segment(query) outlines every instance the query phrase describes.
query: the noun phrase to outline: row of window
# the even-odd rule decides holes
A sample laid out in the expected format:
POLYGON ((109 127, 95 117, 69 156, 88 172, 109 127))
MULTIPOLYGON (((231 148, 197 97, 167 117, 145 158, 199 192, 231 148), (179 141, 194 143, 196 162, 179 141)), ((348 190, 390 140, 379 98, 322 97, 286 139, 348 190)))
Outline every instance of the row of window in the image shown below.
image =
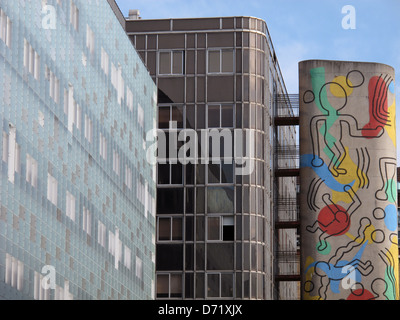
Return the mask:
MULTIPOLYGON (((234 241, 234 216, 211 216, 207 218, 206 239, 209 241, 234 241)), ((158 241, 183 241, 183 218, 179 217, 158 217, 158 241)))
MULTIPOLYGON (((207 61, 208 69, 207 67, 208 74, 230 74, 234 73, 234 61, 235 61, 233 49, 208 49, 207 61)), ((158 75, 162 76, 175 75, 183 75, 185 68, 185 56, 184 51, 170 50, 169 51, 163 50, 158 53, 158 75)))
MULTIPOLYGON (((233 281, 234 277, 233 273, 210 273, 206 274, 207 292, 207 298, 233 298, 233 281)), ((157 298, 182 298, 183 288, 182 274, 157 274, 157 298)))
MULTIPOLYGON (((207 105, 206 108, 207 128, 235 128, 234 111, 234 105, 222 105, 218 104, 216 105, 207 105)), ((176 128, 184 128, 184 107, 180 106, 159 106, 159 129, 169 129, 173 123, 176 123, 176 128)), ((186 108, 187 117, 186 118, 190 125, 190 120, 195 118, 195 115, 190 114, 191 110, 188 108, 186 108)), ((195 128, 192 120, 192 126, 189 125, 189 127, 195 128)))
MULTIPOLYGON (((234 183, 234 171, 235 165, 232 163, 223 163, 218 164, 213 164, 203 165, 203 168, 207 166, 207 175, 202 177, 204 182, 206 182, 205 177, 207 177, 207 184, 230 184, 234 183)), ((181 163, 173 164, 168 163, 166 164, 158 164, 158 185, 181 185, 184 183, 183 176, 183 166, 181 163)), ((186 183, 188 184, 191 182, 186 179, 186 183)), ((203 181, 201 181, 197 181, 199 183, 203 181)))
POLYGON ((158 107, 158 123, 159 129, 184 129, 182 128, 193 129, 220 128, 241 128, 243 123, 243 127, 263 131, 265 131, 265 110, 262 106, 253 104, 243 106, 239 105, 235 106, 230 104, 209 104, 205 105, 188 105, 184 106, 164 105, 158 107))

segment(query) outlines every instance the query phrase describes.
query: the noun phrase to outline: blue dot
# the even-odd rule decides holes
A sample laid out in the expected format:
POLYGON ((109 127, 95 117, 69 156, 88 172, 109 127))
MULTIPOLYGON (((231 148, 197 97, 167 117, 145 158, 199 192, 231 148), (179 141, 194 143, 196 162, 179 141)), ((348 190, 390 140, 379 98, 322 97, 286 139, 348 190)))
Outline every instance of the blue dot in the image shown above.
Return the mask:
POLYGON ((385 211, 385 219, 384 217, 385 224, 388 230, 392 231, 396 231, 397 229, 397 211, 396 206, 391 204, 391 205, 386 206, 385 211))
POLYGON ((392 81, 389 86, 389 88, 388 88, 390 92, 394 94, 395 92, 395 86, 393 81, 392 81))

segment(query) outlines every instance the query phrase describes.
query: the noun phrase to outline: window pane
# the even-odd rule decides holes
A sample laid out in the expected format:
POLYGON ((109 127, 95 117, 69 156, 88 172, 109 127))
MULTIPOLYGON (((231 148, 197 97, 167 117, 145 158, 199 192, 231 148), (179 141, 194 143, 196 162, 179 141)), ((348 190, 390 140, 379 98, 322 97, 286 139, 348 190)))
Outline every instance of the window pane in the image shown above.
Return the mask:
POLYGON ((169 52, 160 52, 159 57, 159 74, 171 74, 171 53, 169 52))
POLYGON ((186 241, 193 241, 194 237, 194 221, 193 217, 189 216, 186 216, 186 226, 185 233, 186 241))
POLYGON ((212 298, 215 297, 219 297, 219 274, 208 274, 207 277, 207 282, 208 286, 207 291, 207 296, 212 298))
POLYGON ((159 240, 163 241, 167 241, 170 240, 171 236, 170 232, 171 230, 171 219, 169 218, 160 218, 159 221, 159 240))
POLYGON ((212 163, 208 164, 208 183, 219 183, 220 181, 220 165, 218 164, 210 164, 212 163))
POLYGON ((181 107, 172 107, 172 121, 178 122, 177 123, 177 128, 183 128, 183 108, 181 107))
POLYGON ((182 219, 180 218, 173 218, 172 233, 172 240, 182 240, 182 219))
POLYGON ((158 183, 161 184, 168 184, 170 183, 169 179, 170 175, 170 165, 168 164, 159 164, 158 167, 158 183))
POLYGON ((183 270, 183 244, 162 244, 158 243, 156 248, 157 252, 156 259, 156 270, 162 271, 173 270, 183 270))
POLYGON ((208 240, 220 240, 220 218, 218 217, 209 217, 208 220, 208 240))
POLYGON ((190 163, 185 166, 186 172, 186 185, 194 185, 195 169, 195 165, 190 163))
POLYGON ((233 209, 234 193, 233 187, 222 188, 220 187, 211 187, 207 189, 207 207, 208 213, 233 213, 233 209))
POLYGON ((171 293, 170 297, 173 298, 177 298, 182 297, 182 275, 171 275, 170 278, 170 283, 171 293))
POLYGON ((209 51, 208 62, 208 72, 211 73, 219 73, 220 71, 220 51, 209 51))
POLYGON ((163 129, 167 129, 169 128, 170 114, 170 107, 160 107, 159 110, 159 128, 163 129))
POLYGON ((234 241, 234 218, 233 216, 231 217, 223 217, 223 241, 234 241))
POLYGON ((234 243, 227 243, 221 242, 219 243, 207 243, 207 270, 232 270, 234 267, 234 243))
POLYGON ((233 275, 231 274, 221 274, 221 297, 233 297, 233 275))
POLYGON ((187 106, 186 109, 186 128, 191 129, 195 129, 195 107, 193 106, 187 106))
POLYGON ((204 184, 205 182, 205 165, 203 164, 197 164, 196 167, 196 184, 204 184))
POLYGON ((233 171, 234 169, 233 164, 221 164, 221 172, 222 170, 221 181, 223 183, 233 183, 233 171))
POLYGON ((233 120, 233 106, 222 106, 221 109, 221 127, 234 127, 233 120))
POLYGON ((183 214, 183 209, 184 197, 183 188, 165 188, 167 189, 157 188, 157 214, 183 214))
POLYGON ((211 128, 219 128, 220 126, 220 107, 219 105, 217 106, 208 106, 208 127, 211 128))
POLYGON ((205 211, 205 188, 196 188, 196 213, 204 213, 205 211))
POLYGON ((223 50, 222 53, 222 72, 227 73, 232 73, 233 71, 234 57, 233 50, 223 50))
POLYGON ((173 55, 173 68, 172 73, 175 74, 183 74, 183 52, 174 52, 173 55))
POLYGON ((157 297, 160 298, 168 298, 169 294, 169 276, 167 275, 157 275, 157 297))
POLYGON ((186 187, 186 209, 185 207, 186 214, 193 214, 194 212, 194 188, 190 188, 186 187))
POLYGON ((182 184, 183 182, 183 169, 182 164, 178 163, 178 164, 171 165, 171 183, 174 184, 182 184))

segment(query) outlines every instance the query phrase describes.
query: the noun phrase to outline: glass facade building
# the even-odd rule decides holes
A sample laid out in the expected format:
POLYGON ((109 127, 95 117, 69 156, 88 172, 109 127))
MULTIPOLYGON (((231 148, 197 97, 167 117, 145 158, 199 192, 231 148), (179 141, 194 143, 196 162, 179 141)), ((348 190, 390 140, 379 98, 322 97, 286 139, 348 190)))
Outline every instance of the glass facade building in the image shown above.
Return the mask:
MULTIPOLYGON (((141 20, 126 19, 125 29, 145 63, 158 87, 159 109, 158 125, 169 137, 174 131, 193 130, 200 134, 202 130, 241 131, 254 137, 250 140, 245 139, 243 151, 249 143, 255 148, 251 159, 254 163, 254 170, 249 174, 237 174, 238 159, 232 163, 223 161, 182 165, 178 160, 158 164, 157 199, 156 270, 156 298, 161 299, 277 299, 280 291, 286 295, 282 298, 298 295, 296 286, 283 284, 282 288, 274 281, 278 266, 276 256, 279 245, 283 248, 296 248, 296 233, 285 230, 275 231, 275 205, 279 194, 283 196, 296 195, 296 178, 287 179, 281 184, 274 177, 274 146, 294 145, 296 136, 293 127, 274 127, 275 97, 287 94, 265 21, 260 19, 245 17, 226 17, 220 18, 141 20)), ((221 151, 231 140, 221 139, 221 151)), ((232 145, 237 145, 238 140, 232 139, 232 145)), ((291 167, 290 162, 282 165, 291 167)))
POLYGON ((1 194, 0 223, 0 299, 150 299, 154 297, 155 243, 156 168, 146 160, 145 133, 156 126, 157 92, 155 85, 140 57, 134 49, 109 2, 101 0, 48 0, 16 1, 0 0, 0 129, 1 133, 0 190, 1 194))

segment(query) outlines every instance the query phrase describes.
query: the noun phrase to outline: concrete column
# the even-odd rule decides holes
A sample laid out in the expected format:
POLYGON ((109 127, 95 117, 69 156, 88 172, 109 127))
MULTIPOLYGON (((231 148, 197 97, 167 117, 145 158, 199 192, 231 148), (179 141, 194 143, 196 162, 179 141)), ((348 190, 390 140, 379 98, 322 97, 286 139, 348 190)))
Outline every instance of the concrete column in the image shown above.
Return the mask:
POLYGON ((394 68, 386 65, 371 63, 311 60, 299 63, 300 97, 300 147, 301 167, 300 171, 301 187, 301 253, 302 299, 344 300, 387 299, 399 299, 397 196, 397 177, 394 68))

